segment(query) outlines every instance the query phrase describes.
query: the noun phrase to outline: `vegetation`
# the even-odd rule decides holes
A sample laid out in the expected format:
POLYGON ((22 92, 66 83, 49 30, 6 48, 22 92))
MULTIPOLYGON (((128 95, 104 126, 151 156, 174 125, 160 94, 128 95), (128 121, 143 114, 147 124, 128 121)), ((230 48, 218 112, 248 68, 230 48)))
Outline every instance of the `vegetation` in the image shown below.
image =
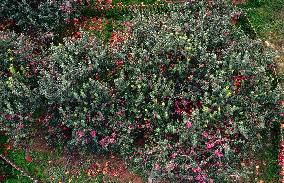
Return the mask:
MULTIPOLYGON (((8 30, 1 31, 0 57, 2 61, 0 69, 0 107, 1 131, 5 134, 2 144, 13 144, 19 147, 7 153, 7 146, 1 146, 3 153, 12 159, 18 166, 44 180, 56 181, 61 179, 83 182, 92 182, 112 181, 115 174, 108 164, 100 165, 88 162, 79 165, 75 173, 69 173, 68 167, 49 163, 64 156, 63 151, 81 154, 87 157, 90 152, 98 155, 108 153, 120 155, 131 169, 137 172, 146 179, 161 179, 178 182, 189 181, 197 182, 252 181, 256 176, 265 181, 278 181, 277 152, 276 143, 270 143, 267 139, 279 142, 279 123, 283 116, 283 93, 274 71, 273 51, 264 48, 262 43, 246 35, 246 28, 242 22, 240 9, 226 1, 214 2, 204 0, 173 8, 167 9, 167 13, 153 13, 150 17, 147 13, 125 14, 112 12, 106 15, 93 13, 89 6, 100 2, 87 1, 61 1, 50 3, 40 1, 36 4, 29 2, 24 10, 16 6, 10 8, 2 7, 6 19, 16 23, 12 27, 16 32, 8 30), (30 148, 30 141, 40 133, 59 152, 55 154, 42 153, 30 148), (268 149, 262 153, 258 153, 261 148, 268 149), (255 166, 261 167, 256 171, 255 166)), ((259 35, 265 38, 265 30, 262 26, 269 20, 255 21, 261 16, 257 13, 263 7, 279 10, 280 6, 268 5, 266 1, 251 1, 241 7, 246 9, 259 35)), ((6 170, 11 170, 10 178, 15 182, 19 174, 6 164, 7 169, 0 170, 6 174, 6 170)), ((275 23, 269 30, 277 31, 279 24, 275 23)), ((117 2, 106 1, 101 4, 109 4, 117 2)), ((14 2, 5 0, 6 5, 14 2)), ((274 38, 278 39, 280 35, 274 34, 274 38)))

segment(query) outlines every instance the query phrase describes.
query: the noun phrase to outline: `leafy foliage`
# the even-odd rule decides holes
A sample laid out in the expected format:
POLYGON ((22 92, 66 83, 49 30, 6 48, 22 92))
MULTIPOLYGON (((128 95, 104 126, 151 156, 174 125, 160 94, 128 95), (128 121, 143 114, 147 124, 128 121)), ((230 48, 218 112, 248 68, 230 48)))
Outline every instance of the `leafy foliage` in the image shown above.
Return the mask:
POLYGON ((125 31, 113 32, 109 45, 85 31, 77 32, 77 36, 65 38, 61 45, 52 44, 49 49, 42 50, 40 54, 34 53, 28 59, 21 62, 21 54, 27 54, 34 50, 33 46, 19 53, 18 49, 25 47, 28 43, 32 45, 32 40, 22 35, 18 39, 12 32, 10 36, 5 35, 1 57, 4 61, 1 70, 2 74, 0 87, 2 115, 6 129, 10 134, 16 133, 16 138, 23 137, 28 133, 22 120, 42 125, 51 142, 67 143, 72 150, 86 148, 98 152, 110 151, 120 153, 128 163, 150 178, 163 178, 178 182, 190 181, 201 182, 248 181, 253 174, 251 158, 257 156, 258 150, 262 148, 264 140, 281 117, 281 89, 276 81, 272 71, 274 66, 272 52, 264 49, 260 42, 249 39, 239 28, 234 26, 241 12, 225 0, 216 2, 206 1, 191 2, 177 8, 170 12, 149 17, 142 13, 128 22, 125 31))

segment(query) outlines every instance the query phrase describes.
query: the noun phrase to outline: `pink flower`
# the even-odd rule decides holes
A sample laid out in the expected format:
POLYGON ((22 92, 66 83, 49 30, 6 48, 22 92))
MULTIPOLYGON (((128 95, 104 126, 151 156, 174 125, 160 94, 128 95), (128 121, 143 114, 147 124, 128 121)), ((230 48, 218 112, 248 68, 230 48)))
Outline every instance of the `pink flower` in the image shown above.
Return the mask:
POLYGON ((283 117, 284 115, 284 113, 280 113, 280 116, 283 117))
POLYGON ((83 137, 83 131, 82 130, 78 130, 77 133, 77 134, 79 138, 83 137))
POLYGON ((207 132, 203 132, 202 135, 203 137, 207 138, 208 137, 208 133, 207 132))
POLYGON ((205 145, 206 143, 206 148, 209 149, 213 148, 214 147, 214 143, 207 143, 206 141, 205 145))
POLYGON ((171 161, 167 163, 166 167, 165 167, 167 171, 171 171, 175 169, 176 165, 173 161, 171 161))
POLYGON ((68 25, 70 23, 70 19, 66 18, 68 19, 65 19, 65 21, 68 25))
POLYGON ((17 130, 19 130, 23 128, 24 128, 24 124, 21 123, 17 125, 17 130))
POLYGON ((90 134, 94 139, 96 136, 96 131, 94 130, 93 129, 90 133, 90 134))
POLYGON ((146 126, 146 128, 150 128, 150 123, 147 123, 146 126))
POLYGON ((187 121, 186 126, 185 128, 188 129, 192 126, 192 123, 189 121, 187 121))
POLYGON ((175 159, 178 154, 177 153, 173 153, 173 155, 172 153, 170 157, 174 159, 175 159))
MULTIPOLYGON (((125 111, 121 110, 115 113, 119 116, 121 116, 125 113, 123 112, 125 111)), ((123 61, 119 62, 116 61, 116 65, 122 65, 123 63, 123 61)))
POLYGON ((220 150, 216 150, 215 149, 214 154, 219 157, 223 157, 224 155, 223 154, 218 151, 220 150))
POLYGON ((201 168, 199 166, 196 168, 192 168, 192 170, 194 173, 198 173, 201 172, 201 168))
POLYGON ((155 171, 156 170, 160 170, 160 165, 156 163, 154 166, 155 171))
POLYGON ((106 139, 104 138, 100 140, 99 143, 102 147, 105 147, 106 145, 106 139))
POLYGON ((107 141, 111 144, 114 144, 115 143, 115 139, 113 138, 111 138, 107 141))

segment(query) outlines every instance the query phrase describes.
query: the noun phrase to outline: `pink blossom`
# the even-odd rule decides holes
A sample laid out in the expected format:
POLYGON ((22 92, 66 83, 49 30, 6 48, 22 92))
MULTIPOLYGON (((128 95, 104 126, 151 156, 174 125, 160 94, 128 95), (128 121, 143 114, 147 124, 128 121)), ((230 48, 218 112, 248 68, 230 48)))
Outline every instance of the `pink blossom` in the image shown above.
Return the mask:
POLYGON ((202 135, 203 137, 207 138, 208 137, 208 133, 207 132, 203 132, 202 135))
POLYGON ((186 124, 186 127, 184 128, 189 129, 192 125, 192 124, 189 120, 186 124))
POLYGON ((107 141, 111 144, 114 144, 115 143, 115 139, 113 138, 111 138, 107 141))
POLYGON ((154 166, 155 171, 156 170, 160 170, 160 165, 156 163, 154 166))
MULTIPOLYGON (((121 110, 115 113, 119 116, 122 116, 124 112, 125 111, 121 110)), ((123 64, 123 60, 121 64, 116 62, 117 65, 119 65, 123 64)))
POLYGON ((24 128, 24 124, 21 123, 17 125, 17 130, 19 130, 23 128, 24 128))
POLYGON ((83 137, 83 131, 82 130, 78 130, 77 133, 77 134, 79 138, 83 137))
POLYGON ((206 175, 204 174, 198 174, 197 178, 196 176, 196 181, 197 179, 199 183, 206 183, 206 181, 203 181, 206 179, 206 175))
POLYGON ((194 173, 198 173, 201 172, 201 168, 199 166, 196 168, 192 168, 192 170, 194 173))
POLYGON ((128 129, 131 130, 133 129, 133 126, 132 125, 128 125, 128 129))
POLYGON ((219 157, 223 157, 224 155, 223 154, 218 151, 220 150, 216 150, 215 149, 214 154, 219 157))
POLYGON ((150 123, 147 123, 146 126, 146 128, 150 128, 150 123))
POLYGON ((206 141, 205 145, 206 143, 206 148, 209 149, 213 148, 215 145, 214 143, 207 143, 206 141))
POLYGON ((280 113, 280 116, 283 117, 284 115, 284 113, 280 113))
POLYGON ((96 131, 94 130, 93 129, 90 133, 90 134, 93 138, 96 137, 96 131))
POLYGON ((99 143, 102 147, 105 147, 106 145, 106 139, 104 138, 100 140, 99 143))
POLYGON ((171 162, 167 163, 166 168, 167 171, 171 171, 175 169, 176 165, 173 161, 169 161, 171 162))
POLYGON ((178 154, 177 153, 173 153, 173 155, 172 153, 170 157, 174 159, 175 159, 178 154))

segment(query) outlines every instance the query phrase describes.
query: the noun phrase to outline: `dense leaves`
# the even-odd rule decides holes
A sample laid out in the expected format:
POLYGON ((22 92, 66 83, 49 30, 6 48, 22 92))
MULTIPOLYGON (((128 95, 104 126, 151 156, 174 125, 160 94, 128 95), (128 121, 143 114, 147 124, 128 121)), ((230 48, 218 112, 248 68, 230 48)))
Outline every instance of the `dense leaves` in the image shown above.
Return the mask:
POLYGON ((1 53, 1 89, 1 115, 4 129, 10 134, 16 133, 15 139, 20 139, 33 131, 27 128, 36 124, 43 129, 46 136, 54 143, 67 143, 70 149, 90 149, 96 152, 109 151, 119 153, 131 165, 150 178, 169 179, 175 182, 201 182, 248 181, 253 172, 249 167, 253 163, 250 159, 256 156, 263 143, 263 139, 269 136, 271 129, 281 116, 280 94, 281 90, 277 83, 273 74, 273 54, 264 48, 259 41, 251 40, 238 28, 234 24, 240 14, 236 8, 224 1, 199 1, 185 4, 168 13, 149 16, 139 14, 128 22, 123 23, 125 29, 113 32, 108 45, 88 32, 78 31, 75 36, 64 38, 62 44, 46 46, 38 45, 29 37, 8 32, 2 32, 1 53))

